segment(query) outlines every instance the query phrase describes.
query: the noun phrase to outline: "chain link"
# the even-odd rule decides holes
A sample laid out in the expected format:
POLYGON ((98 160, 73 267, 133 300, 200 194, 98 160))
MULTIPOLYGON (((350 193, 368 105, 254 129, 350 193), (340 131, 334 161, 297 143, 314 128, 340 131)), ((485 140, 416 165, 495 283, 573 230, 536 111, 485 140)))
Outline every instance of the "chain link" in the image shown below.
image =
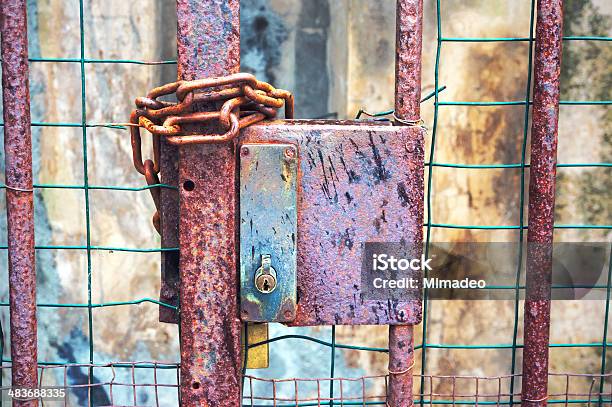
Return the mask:
MULTIPOLYGON (((240 129, 267 119, 275 118, 278 108, 285 107, 285 118, 293 119, 293 95, 286 90, 278 89, 265 82, 258 81, 253 74, 238 73, 228 76, 188 81, 177 81, 153 89, 144 97, 138 97, 135 101, 136 109, 132 111, 130 118, 130 127, 133 163, 137 171, 144 176, 148 186, 159 184, 160 158, 160 137, 165 137, 168 143, 178 146, 192 144, 215 143, 231 141, 238 135, 240 129), (183 124, 214 124, 216 121, 223 134, 195 134, 183 128, 183 124), (153 158, 143 160, 142 141, 140 131, 141 126, 152 134, 153 150, 153 158), (194 111, 196 106, 211 105, 220 110, 214 111, 194 111), (157 99, 172 94, 176 95, 177 103, 157 99)), ((156 207, 156 211, 153 217, 153 224, 160 234, 160 217, 159 213, 160 187, 152 187, 150 191, 156 207)))

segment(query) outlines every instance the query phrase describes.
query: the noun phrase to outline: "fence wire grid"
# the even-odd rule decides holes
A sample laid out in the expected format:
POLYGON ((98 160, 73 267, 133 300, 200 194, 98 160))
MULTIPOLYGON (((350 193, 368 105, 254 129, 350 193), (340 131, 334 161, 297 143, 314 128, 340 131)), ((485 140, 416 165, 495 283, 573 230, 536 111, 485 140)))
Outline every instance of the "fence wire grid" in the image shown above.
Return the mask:
MULTIPOLYGON (((433 123, 427 123, 430 146, 426 164, 426 220, 424 224, 427 253, 433 229, 440 228, 475 230, 516 230, 519 253, 516 287, 511 288, 515 293, 513 335, 507 342, 481 345, 434 343, 428 341, 428 317, 433 305, 425 288, 421 343, 415 344, 415 350, 420 351, 421 372, 414 372, 415 390, 415 405, 512 405, 521 403, 517 387, 521 380, 516 363, 516 352, 523 347, 519 342, 519 293, 525 288, 519 284, 525 235, 528 226, 525 222, 527 151, 530 116, 534 42, 535 9, 536 1, 532 0, 528 36, 521 37, 444 37, 441 13, 442 0, 436 0, 436 29, 434 91, 423 98, 423 102, 433 102, 433 123), (440 81, 441 49, 447 43, 486 43, 490 42, 511 43, 519 42, 528 43, 528 68, 524 99, 504 101, 446 101, 439 98, 446 87, 440 81), (520 157, 514 163, 496 164, 461 164, 435 161, 435 153, 439 140, 441 108, 455 106, 524 106, 524 118, 520 157), (439 222, 433 212, 432 184, 438 167, 461 169, 520 169, 520 213, 516 224, 470 225, 439 222), (490 349, 511 349, 510 374, 499 376, 444 376, 427 374, 429 349, 462 349, 476 351, 490 349), (434 382, 448 382, 449 392, 436 393, 434 382), (496 391, 482 389, 492 384, 496 391)), ((38 303, 37 307, 57 309, 61 308, 86 309, 89 335, 89 360, 83 363, 60 361, 39 361, 39 381, 43 387, 51 372, 61 371, 64 378, 63 386, 73 391, 70 399, 84 405, 93 405, 94 393, 101 391, 107 392, 109 405, 115 405, 117 397, 113 395, 122 389, 121 403, 137 406, 137 392, 146 388, 149 399, 159 406, 159 393, 174 392, 178 400, 179 363, 151 362, 98 363, 94 359, 93 314, 99 308, 151 303, 172 309, 177 308, 152 298, 140 298, 129 301, 93 303, 92 298, 92 251, 110 251, 157 254, 163 251, 178 251, 178 248, 142 248, 91 245, 90 190, 136 192, 158 187, 174 188, 164 184, 138 187, 89 184, 88 129, 99 127, 127 131, 126 126, 114 123, 92 123, 87 120, 86 64, 176 65, 176 60, 149 61, 126 59, 98 59, 89 57, 85 51, 84 0, 78 0, 79 14, 80 58, 30 58, 31 63, 60 63, 75 64, 80 67, 81 122, 32 122, 33 127, 81 128, 84 184, 34 184, 34 189, 69 189, 82 191, 85 202, 86 245, 37 245, 35 250, 78 250, 86 253, 87 271, 87 303, 38 303), (68 371, 75 370, 83 372, 80 383, 69 382, 68 371), (150 371, 150 379, 137 382, 135 371, 150 371), (93 378, 94 369, 99 380, 93 378)), ((347 406, 386 405, 386 393, 367 394, 368 383, 377 382, 377 387, 386 389, 388 375, 365 376, 356 378, 338 378, 335 374, 335 358, 337 350, 389 353, 387 348, 341 344, 336 341, 336 327, 331 326, 329 341, 306 335, 283 335, 255 344, 247 344, 248 349, 285 340, 301 340, 313 342, 330 350, 329 377, 314 379, 265 379, 243 374, 243 406, 347 406), (259 381, 266 391, 258 391, 253 385, 259 381)), ((601 406, 612 404, 612 374, 608 373, 607 356, 612 266, 610 261, 606 285, 598 287, 606 289, 605 316, 601 343, 551 343, 549 348, 600 348, 602 357, 598 374, 549 373, 549 380, 565 382, 565 392, 549 395, 548 404, 601 406), (587 389, 573 389, 573 379, 591 380, 587 389)), ((555 229, 611 230, 612 224, 556 224, 555 229)), ((612 162, 559 163, 557 168, 612 168, 612 162)), ((612 36, 563 36, 563 42, 585 41, 610 43, 612 36)), ((612 100, 561 100, 559 105, 611 105, 612 100)), ((3 331, 0 325, 2 365, 0 371, 11 371, 11 360, 5 355, 3 331)), ((392 111, 371 114, 359 111, 376 119, 389 115, 392 111)), ((0 373, 0 389, 9 389, 10 385, 3 382, 0 373)), ((3 301, 0 307, 9 307, 8 301, 3 301)), ((424 53, 429 47, 424 43, 424 53)), ((0 250, 8 250, 4 244, 0 250)))

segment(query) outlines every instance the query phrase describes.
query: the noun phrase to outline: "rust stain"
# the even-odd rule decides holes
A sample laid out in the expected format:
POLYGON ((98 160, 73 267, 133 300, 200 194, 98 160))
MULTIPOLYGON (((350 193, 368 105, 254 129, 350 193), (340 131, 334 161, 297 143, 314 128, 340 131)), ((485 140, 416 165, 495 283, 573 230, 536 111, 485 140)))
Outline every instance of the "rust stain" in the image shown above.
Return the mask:
MULTIPOLYGON (((395 124, 402 124, 401 120, 416 121, 420 120, 421 78, 421 68, 423 4, 423 0, 398 0, 396 4, 396 55, 395 84, 395 124)), ((404 407, 413 406, 413 396, 412 392, 414 357, 413 334, 413 325, 389 326, 389 382, 387 403, 392 406, 404 407)), ((417 194, 418 190, 409 188, 403 183, 398 183, 397 191, 404 207, 409 207, 412 199, 408 193, 417 194)), ((419 211, 411 213, 421 225, 423 221, 423 184, 421 183, 420 197, 421 201, 419 211)), ((409 161, 405 169, 412 173, 423 174, 422 170, 417 166, 421 160, 409 161)), ((422 228, 418 228, 413 241, 421 243, 423 239, 422 228)), ((385 212, 380 219, 375 221, 377 231, 382 228, 381 222, 387 222, 385 212)), ((418 144, 422 147, 424 143, 424 133, 420 132, 418 144)), ((408 143, 405 147, 409 151, 417 146, 408 143)), ((420 316, 416 323, 422 321, 420 316)))
MULTIPOLYGON (((32 172, 32 153, 30 108, 26 0, 0 2, 0 24, 1 38, 4 130, 5 166, 8 239, 10 321, 10 335, 12 366, 12 385, 27 388, 34 388, 38 387, 37 368, 36 272, 35 266, 33 189, 32 172)), ((38 400, 12 402, 17 406, 38 406, 38 400)))
POLYGON ((547 406, 547 399, 550 316, 550 299, 552 264, 552 252, 556 174, 559 100, 559 82, 561 66, 562 44, 563 0, 538 0, 534 72, 534 87, 530 177, 529 188, 529 204, 525 315, 525 326, 523 360, 522 395, 522 406, 526 407, 547 406))
POLYGON ((373 123, 358 126, 329 124, 298 125, 280 120, 273 122, 266 122, 244 129, 240 137, 241 143, 277 143, 296 144, 300 153, 298 176, 298 234, 297 238, 298 264, 298 306, 296 318, 290 325, 417 324, 421 319, 421 302, 417 300, 403 301, 378 301, 362 300, 360 287, 363 244, 368 241, 389 242, 420 242, 422 238, 423 188, 423 130, 419 127, 379 126, 373 123), (398 193, 398 184, 404 190, 403 194, 398 193))
MULTIPOLYGON (((235 163, 234 144, 230 142, 212 145, 180 146, 179 159, 180 221, 179 232, 181 293, 181 404, 187 406, 240 406, 240 375, 241 369, 240 336, 240 321, 238 317, 235 224, 235 163)), ((190 80, 227 75, 239 71, 239 0, 177 0, 178 29, 178 65, 179 79, 190 80)), ((200 132, 219 129, 199 128, 200 132)))
POLYGON ((423 6, 422 0, 398 0, 396 16, 396 37, 395 96, 395 116, 403 120, 410 120, 415 121, 420 119, 421 79, 422 26, 423 6))
POLYGON ((389 333, 389 362, 388 366, 389 374, 388 405, 391 406, 404 407, 413 405, 413 378, 414 356, 413 326, 404 325, 402 326, 391 326, 389 333))
MULTIPOLYGON (((160 188, 160 204, 159 208, 161 243, 161 248, 173 248, 179 246, 178 228, 179 220, 179 195, 177 191, 169 188, 160 188)), ((179 263, 180 253, 173 251, 161 252, 161 273, 160 302, 179 307, 179 263)), ((162 139, 160 143, 160 182, 171 186, 178 187, 178 147, 173 145, 162 139)), ((179 311, 161 306, 159 306, 159 320, 162 322, 179 324, 179 311)))

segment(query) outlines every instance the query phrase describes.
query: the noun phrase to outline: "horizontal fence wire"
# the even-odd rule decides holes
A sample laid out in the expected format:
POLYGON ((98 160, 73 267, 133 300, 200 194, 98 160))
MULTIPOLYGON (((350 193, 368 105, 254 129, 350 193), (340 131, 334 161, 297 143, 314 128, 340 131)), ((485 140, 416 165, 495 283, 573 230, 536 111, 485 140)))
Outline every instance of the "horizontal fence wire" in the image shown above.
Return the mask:
MULTIPOLYGON (((178 389, 180 364, 154 361, 142 361, 96 364, 39 365, 39 387, 64 389, 66 396, 52 405, 71 406, 84 401, 90 404, 106 401, 108 405, 143 406, 141 399, 146 399, 146 406, 166 406, 169 394, 175 395, 178 389), (95 381, 90 375, 94 368, 96 372, 95 381), (75 379, 75 372, 80 372, 79 378, 75 379)), ((246 375, 244 379, 243 406, 255 407, 262 406, 295 407, 318 406, 352 406, 387 405, 387 395, 388 375, 373 375, 350 378, 312 378, 264 379, 246 375), (332 393, 325 392, 330 388, 336 388, 332 393)), ((520 380, 521 374, 492 376, 454 375, 415 375, 416 379, 423 380, 426 385, 424 391, 414 394, 414 401, 429 405, 480 405, 500 406, 521 404, 520 392, 509 393, 506 389, 510 380, 520 380)), ((547 402, 551 405, 585 405, 612 402, 612 391, 611 374, 549 373, 549 381, 557 381, 565 391, 550 392, 547 402)), ((11 387, 0 385, 0 393, 6 396, 11 387)), ((3 363, 0 367, 0 372, 11 369, 10 363, 3 363)))
MULTIPOLYGON (((426 164, 428 192, 426 198, 426 243, 430 244, 432 229, 439 228, 485 230, 517 230, 519 245, 524 239, 524 231, 529 227, 524 223, 525 183, 525 171, 530 165, 526 160, 527 139, 531 101, 531 80, 534 38, 531 34, 527 37, 446 37, 442 35, 441 2, 436 0, 436 58, 434 72, 435 90, 423 100, 433 99, 434 118, 431 130, 431 146, 426 164), (484 43, 489 42, 523 42, 528 44, 528 74, 525 100, 497 101, 441 101, 440 94, 445 88, 439 82, 442 45, 446 43, 484 43), (475 107, 520 106, 524 107, 524 126, 520 162, 495 164, 469 164, 437 162, 435 158, 436 138, 439 128, 440 107, 450 108, 454 106, 475 107), (519 170, 521 175, 520 214, 517 225, 463 225, 433 222, 433 200, 432 187, 435 168, 481 170, 490 169, 519 170)), ((174 188, 168 185, 135 186, 89 185, 88 168, 87 129, 100 127, 123 131, 128 130, 125 125, 114 123, 91 123, 87 122, 86 64, 128 64, 148 66, 176 65, 176 60, 149 61, 134 59, 89 59, 85 54, 84 0, 78 0, 79 8, 80 58, 30 58, 30 63, 71 63, 80 65, 81 93, 81 122, 32 122, 33 127, 81 128, 84 178, 83 185, 55 184, 35 184, 34 189, 74 189, 83 191, 86 210, 86 245, 38 245, 37 250, 82 250, 87 252, 87 303, 79 304, 38 303, 38 307, 83 308, 88 309, 89 361, 83 364, 68 364, 62 361, 41 362, 40 375, 41 384, 60 369, 66 378, 70 369, 86 372, 82 383, 63 383, 67 388, 87 391, 87 405, 92 405, 91 393, 96 389, 104 389, 113 400, 113 390, 128 389, 132 395, 132 405, 136 405, 136 393, 139 388, 148 388, 159 406, 158 391, 171 389, 178 396, 178 364, 155 362, 132 362, 105 364, 94 363, 93 312, 97 308, 117 306, 135 306, 148 303, 176 309, 176 307, 151 298, 143 298, 130 301, 97 303, 92 302, 92 281, 91 252, 98 251, 144 253, 158 253, 164 251, 177 251, 178 248, 140 248, 96 246, 91 244, 90 190, 109 190, 131 192, 145 191, 153 187, 174 188), (176 380, 172 383, 157 382, 157 372, 176 370, 176 380), (136 383, 137 371, 150 370, 154 375, 152 380, 136 383), (127 370, 132 380, 117 379, 127 370), (93 371, 97 377, 107 377, 102 381, 94 383, 93 371)), ((272 380, 245 376, 244 405, 312 406, 329 405, 386 405, 385 394, 373 395, 365 393, 368 383, 381 381, 386 385, 388 376, 368 376, 356 379, 335 377, 334 359, 338 349, 379 352, 388 352, 387 348, 363 346, 337 343, 335 330, 332 326, 330 341, 326 341, 306 335, 285 335, 249 346, 249 348, 283 340, 297 339, 315 342, 330 349, 330 377, 326 379, 292 379, 272 380), (270 392, 263 394, 257 393, 258 384, 274 388, 293 387, 293 397, 280 395, 288 400, 270 399, 270 392), (328 391, 316 395, 316 400, 304 390, 314 383, 318 388, 328 391), (359 385, 362 394, 349 394, 350 383, 359 385)), ((513 337, 508 343, 486 344, 458 344, 432 343, 428 341, 428 315, 432 309, 425 290, 422 330, 423 342, 414 346, 421 351, 421 368, 424 373, 428 371, 427 349, 511 349, 511 375, 494 377, 414 375, 421 389, 415 392, 415 402, 424 405, 509 405, 520 404, 520 396, 516 389, 520 375, 516 373, 516 350, 523 347, 518 341, 518 317, 519 291, 525 288, 516 281, 517 285, 503 288, 516 291, 513 337), (433 392, 435 381, 451 381, 451 391, 443 393, 433 392), (500 385, 496 393, 479 393, 479 388, 494 382, 500 385), (465 393, 460 381, 468 381, 477 387, 474 392, 465 393)), ((602 349, 601 374, 550 374, 550 380, 566 380, 565 394, 550 394, 549 404, 571 404, 612 403, 612 389, 604 391, 605 383, 610 377, 606 370, 607 333, 610 297, 610 277, 606 286, 608 295, 605 304, 605 320, 602 341, 597 343, 551 343, 550 348, 596 347, 602 349), (585 378, 591 381, 590 388, 570 391, 570 381, 585 378)), ((560 104, 566 106, 607 106, 612 104, 611 100, 562 100, 560 104)), ((610 168, 612 164, 607 162, 588 163, 559 163, 557 168, 610 168)), ((611 230, 612 225, 558 224, 557 229, 611 230)), ((585 41, 612 42, 612 37, 596 36, 564 36, 563 41, 585 41)), ((534 27, 534 0, 531 1, 530 34, 534 27)), ((3 355, 1 369, 10 369, 10 360, 3 355)), ((373 115, 379 118, 393 111, 373 115)), ((2 379, 0 374, 0 388, 4 389, 2 379)), ((1 302, 0 307, 6 307, 9 303, 1 302)), ((5 244, 0 250, 8 249, 5 244)))

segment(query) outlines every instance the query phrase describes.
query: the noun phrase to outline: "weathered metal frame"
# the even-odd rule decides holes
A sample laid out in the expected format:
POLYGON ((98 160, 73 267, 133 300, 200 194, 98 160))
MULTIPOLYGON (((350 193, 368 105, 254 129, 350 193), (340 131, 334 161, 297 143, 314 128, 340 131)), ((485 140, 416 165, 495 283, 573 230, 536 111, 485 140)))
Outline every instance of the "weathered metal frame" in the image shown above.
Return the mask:
MULTIPOLYGON (((183 405, 223 405, 239 403, 240 334, 235 301, 236 276, 235 203, 235 153, 232 143, 223 145, 182 147, 180 157, 177 149, 164 144, 161 164, 164 184, 180 185, 180 224, 178 213, 178 195, 170 190, 162 189, 162 244, 167 247, 181 246, 183 256, 180 260, 182 282, 181 390, 183 405), (204 216, 209 222, 196 230, 190 230, 197 222, 196 216, 204 216), (205 163, 197 168, 190 164, 195 160, 205 163)), ((29 107, 26 2, 22 0, 0 2, 1 18, 4 119, 10 298, 12 369, 14 386, 35 387, 37 383, 35 276, 31 139, 29 107)), ((528 242, 541 244, 530 247, 542 247, 552 243, 562 24, 562 0, 538 0, 530 189, 528 242)), ((183 79, 227 74, 239 70, 239 0, 177 0, 179 57, 179 76, 183 79), (207 36, 211 32, 222 33, 218 36, 207 36)), ((398 0, 398 54, 396 93, 396 115, 398 124, 419 119, 420 65, 422 0, 398 0)), ((526 301, 523 394, 523 405, 546 405, 546 387, 550 306, 549 301, 526 301)), ((411 370, 413 365, 412 326, 391 326, 390 330, 389 405, 411 405, 411 370)), ((529 250, 527 255, 528 295, 540 296, 550 290, 547 277, 550 272, 550 252, 529 250)), ((175 279, 161 295, 165 303, 177 303, 176 293, 178 256, 164 253, 165 282, 175 279)), ((178 316, 171 314, 159 318, 173 320, 178 316)), ((20 405, 38 405, 35 400, 20 405)))
POLYGON ((547 406, 547 398, 550 316, 550 306, 555 198, 560 81, 562 48, 563 0, 538 0, 535 46, 533 115, 531 137, 531 157, 529 191, 526 284, 522 389, 522 407, 547 406))
MULTIPOLYGON (((182 146, 179 150, 178 174, 180 203, 179 235, 180 253, 179 268, 180 282, 181 403, 186 406, 207 405, 213 406, 240 405, 240 376, 241 372, 240 335, 241 322, 238 317, 235 220, 236 198, 236 171, 234 144, 230 143, 182 146)), ((240 46, 239 35, 239 0, 177 0, 178 29, 177 33, 178 55, 178 77, 184 80, 227 75, 239 71, 240 46)))
MULTIPOLYGON (((236 229, 233 214, 236 207, 234 145, 183 146, 179 152, 178 180, 173 165, 174 149, 162 146, 162 173, 167 172, 164 182, 172 184, 178 181, 180 196, 179 242, 180 246, 181 358, 181 387, 182 403, 186 405, 217 405, 223 400, 225 405, 239 405, 239 322, 236 311, 236 229), (217 307, 222 302, 226 307, 217 307)), ((217 0, 204 3, 194 0, 177 0, 178 26, 179 79, 227 75, 239 69, 239 2, 235 0, 217 0), (215 36, 208 36, 210 32, 221 33, 215 36)), ((422 0, 398 0, 397 4, 396 125, 402 125, 419 119, 422 25, 422 0)), ((389 396, 391 405, 412 405, 413 334, 411 326, 390 327, 390 370, 391 374, 389 396)), ((162 226, 162 244, 171 245, 175 240, 171 221, 176 218, 174 198, 162 196, 161 218, 162 226)), ((172 278, 173 260, 166 257, 163 262, 166 283, 172 278)), ((422 239, 422 207, 416 217, 419 223, 415 233, 422 239)), ((166 293, 162 284, 162 300, 172 299, 172 284, 171 280, 166 293)), ((173 315, 160 315, 160 319, 173 320, 173 315)), ((420 321, 420 314, 411 316, 414 323, 420 321)))
MULTIPOLYGON (((8 236, 10 328, 12 367, 12 385, 16 387, 33 388, 38 387, 37 356, 36 281, 35 254, 31 127, 29 79, 26 1, 22 0, 0 1, 0 25, 1 37, 4 133, 4 139, 8 236)), ((38 406, 38 400, 29 400, 13 404, 23 406, 38 406)))

